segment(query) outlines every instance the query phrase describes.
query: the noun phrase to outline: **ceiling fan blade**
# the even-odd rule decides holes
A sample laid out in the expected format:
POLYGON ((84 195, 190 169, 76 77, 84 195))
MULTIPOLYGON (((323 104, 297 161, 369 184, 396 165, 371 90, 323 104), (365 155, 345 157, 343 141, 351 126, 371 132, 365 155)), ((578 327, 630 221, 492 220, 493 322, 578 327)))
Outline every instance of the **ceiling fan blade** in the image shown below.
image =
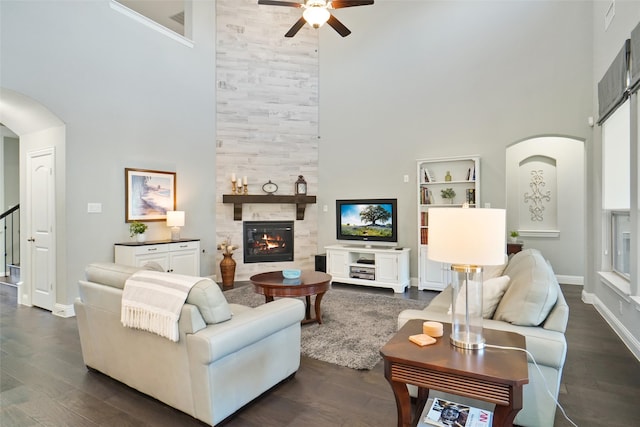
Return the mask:
POLYGON ((344 37, 348 36, 351 32, 349 29, 336 18, 332 15, 331 15, 326 23, 336 30, 342 37, 344 37))
POLYGON ((302 16, 290 29, 285 35, 285 37, 292 37, 304 26, 306 22, 304 18, 302 16))
POLYGON ((358 6, 369 5, 374 4, 374 0, 336 0, 331 2, 331 8, 333 9, 337 9, 341 8, 358 6))
POLYGON ((291 2, 274 0, 258 0, 258 5, 262 5, 285 6, 299 8, 303 6, 303 4, 295 2, 291 2))

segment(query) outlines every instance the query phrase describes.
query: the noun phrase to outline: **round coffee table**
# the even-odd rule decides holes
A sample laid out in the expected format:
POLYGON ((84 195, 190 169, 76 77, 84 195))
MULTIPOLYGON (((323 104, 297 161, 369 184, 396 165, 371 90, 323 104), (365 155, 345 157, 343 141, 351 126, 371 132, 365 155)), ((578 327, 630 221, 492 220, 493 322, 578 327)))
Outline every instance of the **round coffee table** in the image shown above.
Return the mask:
POLYGON ((312 271, 303 271, 299 279, 285 279, 281 271, 270 272, 257 274, 250 277, 250 281, 253 285, 256 293, 264 295, 267 303, 273 301, 274 297, 300 297, 304 296, 306 300, 305 319, 301 322, 304 324, 312 322, 316 322, 322 325, 321 301, 326 291, 330 290, 330 284, 332 277, 328 274, 322 272, 312 271), (310 307, 311 303, 310 298, 312 295, 316 295, 314 304, 315 310, 315 318, 311 318, 310 307))

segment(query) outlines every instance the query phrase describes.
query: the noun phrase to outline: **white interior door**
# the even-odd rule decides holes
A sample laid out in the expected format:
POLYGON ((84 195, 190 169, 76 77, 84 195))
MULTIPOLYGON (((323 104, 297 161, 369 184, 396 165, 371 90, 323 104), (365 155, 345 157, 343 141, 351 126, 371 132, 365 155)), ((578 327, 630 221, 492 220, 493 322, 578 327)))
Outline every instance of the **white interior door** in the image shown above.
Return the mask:
POLYGON ((28 223, 26 229, 28 233, 27 240, 29 247, 30 263, 27 267, 29 271, 29 279, 33 305, 52 311, 55 300, 55 241, 54 237, 55 211, 55 153, 53 147, 27 153, 27 215, 28 223))

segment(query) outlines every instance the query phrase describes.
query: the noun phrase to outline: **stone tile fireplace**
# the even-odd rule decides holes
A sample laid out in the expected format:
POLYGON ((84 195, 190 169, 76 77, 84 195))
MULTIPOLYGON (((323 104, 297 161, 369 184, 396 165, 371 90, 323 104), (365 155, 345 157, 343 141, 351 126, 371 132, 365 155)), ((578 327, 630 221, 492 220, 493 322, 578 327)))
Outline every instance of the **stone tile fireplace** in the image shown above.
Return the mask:
POLYGON ((243 245, 244 263, 277 262, 294 260, 294 221, 243 221, 243 245))
MULTIPOLYGON (((243 204, 241 220, 236 218, 233 205, 222 203, 223 194, 231 194, 231 174, 248 178, 248 195, 265 195, 262 186, 270 180, 279 186, 275 196, 294 195, 294 184, 300 174, 308 181, 308 195, 315 195, 318 191, 319 125, 318 89, 319 85, 318 38, 317 32, 299 32, 293 44, 283 43, 282 26, 274 25, 283 20, 281 8, 256 8, 254 3, 220 0, 216 4, 216 76, 216 130, 215 184, 216 198, 216 243, 228 238, 238 247, 234 257, 237 264, 235 281, 245 281, 254 274, 291 268, 313 270, 318 247, 318 208, 316 204, 307 204, 303 219, 297 219, 296 205, 288 203, 259 204, 247 203, 243 204), (292 261, 244 262, 243 221, 291 221, 295 223, 295 250, 292 261), (274 24, 262 26, 257 32, 255 22, 270 22, 274 24)), ((219 264, 223 257, 218 250, 214 255, 215 274, 220 275, 219 264)))

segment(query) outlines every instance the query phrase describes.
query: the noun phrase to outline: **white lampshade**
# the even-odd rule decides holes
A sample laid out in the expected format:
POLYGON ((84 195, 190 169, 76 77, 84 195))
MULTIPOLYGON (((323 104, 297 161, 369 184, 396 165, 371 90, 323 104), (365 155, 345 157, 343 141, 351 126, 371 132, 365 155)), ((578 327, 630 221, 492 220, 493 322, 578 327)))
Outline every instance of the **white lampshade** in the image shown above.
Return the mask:
POLYGON ((167 226, 172 227, 181 227, 185 225, 185 212, 183 211, 167 211, 166 222, 167 222, 167 226))
POLYGON ((428 256, 431 260, 458 265, 499 265, 504 263, 506 234, 505 230, 506 222, 506 211, 502 209, 462 208, 430 208, 429 213, 429 227, 428 256))
POLYGON ((175 241, 180 240, 180 227, 184 226, 185 222, 185 211, 167 211, 166 221, 168 227, 171 227, 171 240, 175 241))
POLYGON ((315 28, 321 27, 330 17, 330 13, 325 7, 321 6, 309 6, 304 10, 303 15, 304 18, 308 24, 315 28))

